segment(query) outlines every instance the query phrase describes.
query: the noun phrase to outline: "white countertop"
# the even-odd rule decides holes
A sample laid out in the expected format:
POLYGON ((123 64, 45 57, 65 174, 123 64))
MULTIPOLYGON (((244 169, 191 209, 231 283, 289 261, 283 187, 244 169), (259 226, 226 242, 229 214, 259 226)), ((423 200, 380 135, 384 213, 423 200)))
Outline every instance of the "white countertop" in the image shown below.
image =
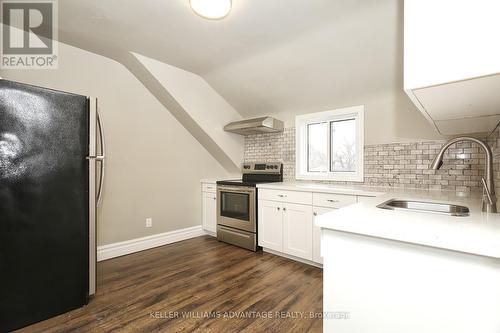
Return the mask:
POLYGON ((451 191, 417 190, 377 187, 333 185, 314 184, 301 182, 293 183, 284 183, 262 184, 259 188, 346 194, 365 196, 370 196, 374 198, 366 198, 363 202, 348 206, 317 217, 316 224, 322 228, 417 244, 495 258, 500 258, 500 214, 489 214, 481 212, 481 193, 458 193, 451 191), (470 211, 470 215, 466 217, 455 217, 441 214, 381 209, 376 206, 392 198, 457 204, 467 206, 470 211))
POLYGON ((343 194, 365 196, 379 196, 385 194, 388 189, 379 187, 358 186, 344 185, 335 185, 315 183, 297 182, 282 182, 278 183, 272 183, 258 184, 257 187, 264 189, 290 190, 295 191, 300 191, 322 193, 343 194))

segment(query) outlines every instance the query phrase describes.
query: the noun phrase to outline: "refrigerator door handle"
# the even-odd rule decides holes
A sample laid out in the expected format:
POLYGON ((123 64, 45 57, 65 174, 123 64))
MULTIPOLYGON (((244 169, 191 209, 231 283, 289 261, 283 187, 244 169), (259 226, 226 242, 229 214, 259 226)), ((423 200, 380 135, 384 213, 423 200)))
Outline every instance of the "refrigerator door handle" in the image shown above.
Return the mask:
POLYGON ((97 193, 97 206, 99 206, 101 201, 104 180, 105 174, 105 161, 106 147, 105 140, 104 131, 101 118, 97 108, 96 109, 97 123, 98 125, 100 141, 100 145, 101 155, 92 155, 85 157, 89 160, 93 159, 100 163, 100 176, 98 188, 97 193))
POLYGON ((98 189, 97 200, 97 206, 99 206, 101 201, 104 181, 105 175, 105 166, 106 146, 105 139, 104 130, 100 114, 99 113, 97 109, 96 112, 97 118, 98 128, 99 126, 100 143, 101 155, 97 156, 95 160, 100 161, 100 176, 98 189))
POLYGON ((92 156, 87 156, 86 159, 91 160, 89 159, 94 159, 98 161, 103 161, 105 158, 105 156, 101 155, 90 155, 92 156))

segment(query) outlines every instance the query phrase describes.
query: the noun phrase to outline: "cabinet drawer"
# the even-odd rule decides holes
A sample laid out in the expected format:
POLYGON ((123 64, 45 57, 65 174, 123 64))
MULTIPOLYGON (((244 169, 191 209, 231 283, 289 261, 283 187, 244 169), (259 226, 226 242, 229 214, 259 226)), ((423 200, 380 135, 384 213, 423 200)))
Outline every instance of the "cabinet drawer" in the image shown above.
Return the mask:
POLYGON ((310 192, 286 191, 269 189, 259 189, 258 193, 259 199, 263 199, 268 200, 284 202, 301 204, 310 205, 312 204, 312 193, 310 192))
POLYGON ((211 192, 215 193, 216 191, 216 184, 208 183, 202 183, 202 191, 205 192, 211 192))
POLYGON ((352 204, 357 203, 356 196, 346 195, 335 194, 317 193, 313 193, 313 205, 320 207, 341 208, 352 204))

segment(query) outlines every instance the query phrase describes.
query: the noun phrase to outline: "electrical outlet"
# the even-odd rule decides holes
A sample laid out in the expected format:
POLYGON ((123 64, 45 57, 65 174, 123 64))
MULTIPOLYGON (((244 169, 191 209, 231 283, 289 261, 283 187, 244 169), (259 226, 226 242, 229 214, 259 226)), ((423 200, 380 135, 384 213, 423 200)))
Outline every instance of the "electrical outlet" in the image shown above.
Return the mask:
POLYGON ((146 228, 151 228, 152 226, 152 218, 146 218, 146 228))

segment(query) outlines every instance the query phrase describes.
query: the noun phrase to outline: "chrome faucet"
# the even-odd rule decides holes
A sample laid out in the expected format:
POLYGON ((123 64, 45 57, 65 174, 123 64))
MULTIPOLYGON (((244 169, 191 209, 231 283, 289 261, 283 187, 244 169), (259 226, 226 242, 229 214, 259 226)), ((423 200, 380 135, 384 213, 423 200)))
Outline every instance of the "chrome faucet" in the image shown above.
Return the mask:
POLYGON ((437 156, 435 157, 430 166, 434 170, 438 170, 442 166, 444 153, 450 146, 458 142, 467 141, 476 143, 484 149, 486 155, 485 178, 482 178, 483 191, 482 206, 482 212, 497 213, 496 205, 497 201, 495 193, 495 188, 493 176, 493 156, 490 147, 485 143, 480 140, 470 137, 459 137, 450 140, 443 146, 437 156))

